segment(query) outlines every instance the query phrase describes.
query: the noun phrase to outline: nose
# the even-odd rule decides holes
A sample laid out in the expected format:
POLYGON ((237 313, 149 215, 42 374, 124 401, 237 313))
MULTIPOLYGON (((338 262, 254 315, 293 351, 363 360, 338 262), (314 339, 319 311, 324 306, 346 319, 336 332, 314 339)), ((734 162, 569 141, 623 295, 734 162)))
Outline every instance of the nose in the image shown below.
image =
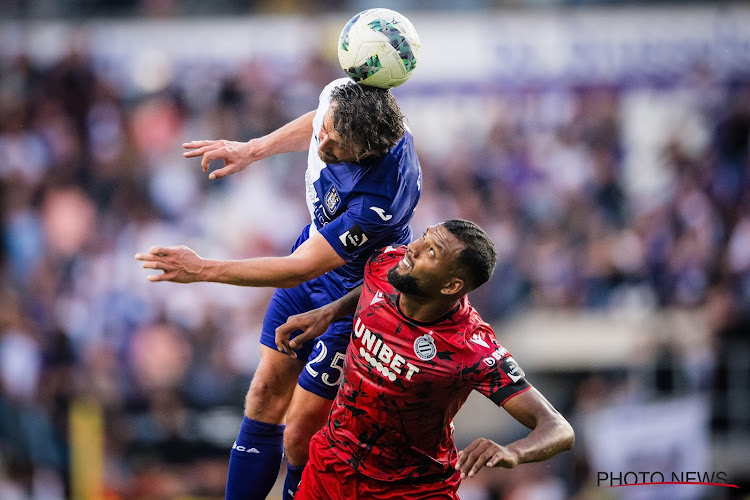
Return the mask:
POLYGON ((418 255, 419 241, 420 240, 417 240, 412 242, 407 245, 407 254, 411 254, 412 257, 416 257, 418 255))

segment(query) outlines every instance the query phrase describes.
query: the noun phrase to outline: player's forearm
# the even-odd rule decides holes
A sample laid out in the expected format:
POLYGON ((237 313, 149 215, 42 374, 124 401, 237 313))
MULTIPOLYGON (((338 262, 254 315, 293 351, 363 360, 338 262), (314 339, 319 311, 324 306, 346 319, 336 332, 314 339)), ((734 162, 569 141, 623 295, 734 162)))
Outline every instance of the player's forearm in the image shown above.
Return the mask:
POLYGON ((227 261, 204 259, 199 281, 215 282, 242 286, 288 288, 296 286, 321 274, 313 272, 292 264, 287 257, 264 257, 241 260, 233 260, 227 261))
POLYGON ((325 306, 325 307, 329 308, 329 313, 332 322, 354 314, 362 289, 362 285, 359 286, 347 293, 347 294, 325 306))
POLYGON ((519 463, 536 462, 545 460, 557 454, 572 448, 575 438, 573 428, 561 415, 539 423, 526 437, 509 444, 507 448, 517 454, 519 463))
POLYGON ((263 158, 282 153, 306 151, 309 147, 313 131, 312 122, 316 111, 311 111, 290 122, 267 135, 254 140, 257 144, 259 149, 259 156, 263 158))

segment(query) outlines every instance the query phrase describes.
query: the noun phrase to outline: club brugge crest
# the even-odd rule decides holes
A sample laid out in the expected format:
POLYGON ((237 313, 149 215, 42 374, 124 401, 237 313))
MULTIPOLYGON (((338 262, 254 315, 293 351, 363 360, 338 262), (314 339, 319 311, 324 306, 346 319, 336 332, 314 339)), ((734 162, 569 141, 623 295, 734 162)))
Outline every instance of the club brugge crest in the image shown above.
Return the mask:
POLYGON ((414 352, 419 358, 423 360, 428 361, 434 358, 436 354, 436 348, 435 343, 433 337, 428 334, 426 334, 417 338, 414 343, 414 352))
POLYGON ((335 186, 332 186, 327 192, 325 196, 325 206, 329 214, 334 214, 336 210, 339 206, 341 200, 335 186))

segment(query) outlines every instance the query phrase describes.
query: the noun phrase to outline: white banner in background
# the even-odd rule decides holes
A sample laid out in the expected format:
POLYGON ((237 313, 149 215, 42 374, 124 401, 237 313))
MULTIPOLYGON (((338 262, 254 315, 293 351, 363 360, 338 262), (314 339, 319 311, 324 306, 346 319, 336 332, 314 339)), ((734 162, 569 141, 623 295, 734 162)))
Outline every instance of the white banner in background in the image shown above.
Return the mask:
MULTIPOLYGON (((701 481, 695 478, 697 474, 709 474, 709 435, 708 406, 707 401, 697 397, 658 402, 630 402, 593 412, 581 420, 579 429, 590 457, 591 481, 597 484, 597 475, 608 475, 608 480, 600 481, 599 488, 606 488, 611 483, 617 485, 625 483, 664 481, 684 480, 687 473, 691 473, 692 481, 701 481)), ((687 500, 702 498, 706 491, 706 486, 690 485, 654 485, 607 490, 622 499, 643 500, 660 499, 687 500)))
MULTIPOLYGON (((699 63, 709 64, 719 76, 750 73, 750 7, 644 8, 600 8, 505 12, 500 10, 466 13, 405 12, 418 30, 422 45, 422 58, 410 86, 452 84, 518 84, 555 81, 614 82, 665 79, 685 72, 699 63)), ((313 18, 241 16, 235 18, 121 21, 90 21, 80 24, 53 22, 7 22, 0 24, 0 55, 28 51, 37 59, 52 60, 66 51, 72 35, 84 35, 94 55, 128 65, 140 54, 156 52, 181 64, 202 65, 208 63, 233 65, 258 57, 286 66, 287 70, 302 67, 305 61, 317 54, 334 60, 337 36, 350 13, 313 18)))
MULTIPOLYGON (((637 81, 641 79, 662 78, 685 73, 699 63, 710 65, 720 76, 750 71, 750 10, 686 9, 659 9, 613 10, 568 11, 535 15, 506 17, 500 14, 482 18, 477 42, 487 50, 463 59, 467 71, 474 69, 474 79, 482 79, 480 72, 499 82, 517 82, 563 80, 568 81, 637 81), (489 54, 489 64, 480 64, 489 54)), ((441 51, 424 50, 432 58, 441 51)), ((450 37, 441 37, 440 44, 446 44, 450 37)))

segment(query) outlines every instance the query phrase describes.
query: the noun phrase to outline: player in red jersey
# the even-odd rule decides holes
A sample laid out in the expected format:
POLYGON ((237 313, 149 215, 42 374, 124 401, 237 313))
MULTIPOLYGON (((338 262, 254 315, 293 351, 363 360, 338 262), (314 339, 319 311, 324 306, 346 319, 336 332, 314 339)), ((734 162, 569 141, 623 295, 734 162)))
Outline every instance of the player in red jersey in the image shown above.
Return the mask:
POLYGON ((544 460, 571 448, 575 439, 572 427, 537 390, 528 383, 521 368, 498 342, 493 331, 470 304, 465 294, 489 280, 497 258, 493 243, 482 229, 469 221, 453 220, 429 228, 422 237, 406 246, 388 247, 371 257, 366 266, 363 285, 337 301, 315 310, 293 317, 276 331, 277 348, 291 354, 304 341, 322 333, 329 322, 355 310, 354 328, 346 355, 343 379, 326 426, 314 436, 310 446, 310 457, 296 499, 349 498, 454 499, 460 481, 477 473, 483 466, 512 468, 521 463, 544 460), (458 454, 453 441, 453 418, 473 389, 481 392, 531 430, 526 437, 504 446, 487 439, 478 439, 458 454), (290 334, 299 328, 304 333, 290 341, 290 334))

